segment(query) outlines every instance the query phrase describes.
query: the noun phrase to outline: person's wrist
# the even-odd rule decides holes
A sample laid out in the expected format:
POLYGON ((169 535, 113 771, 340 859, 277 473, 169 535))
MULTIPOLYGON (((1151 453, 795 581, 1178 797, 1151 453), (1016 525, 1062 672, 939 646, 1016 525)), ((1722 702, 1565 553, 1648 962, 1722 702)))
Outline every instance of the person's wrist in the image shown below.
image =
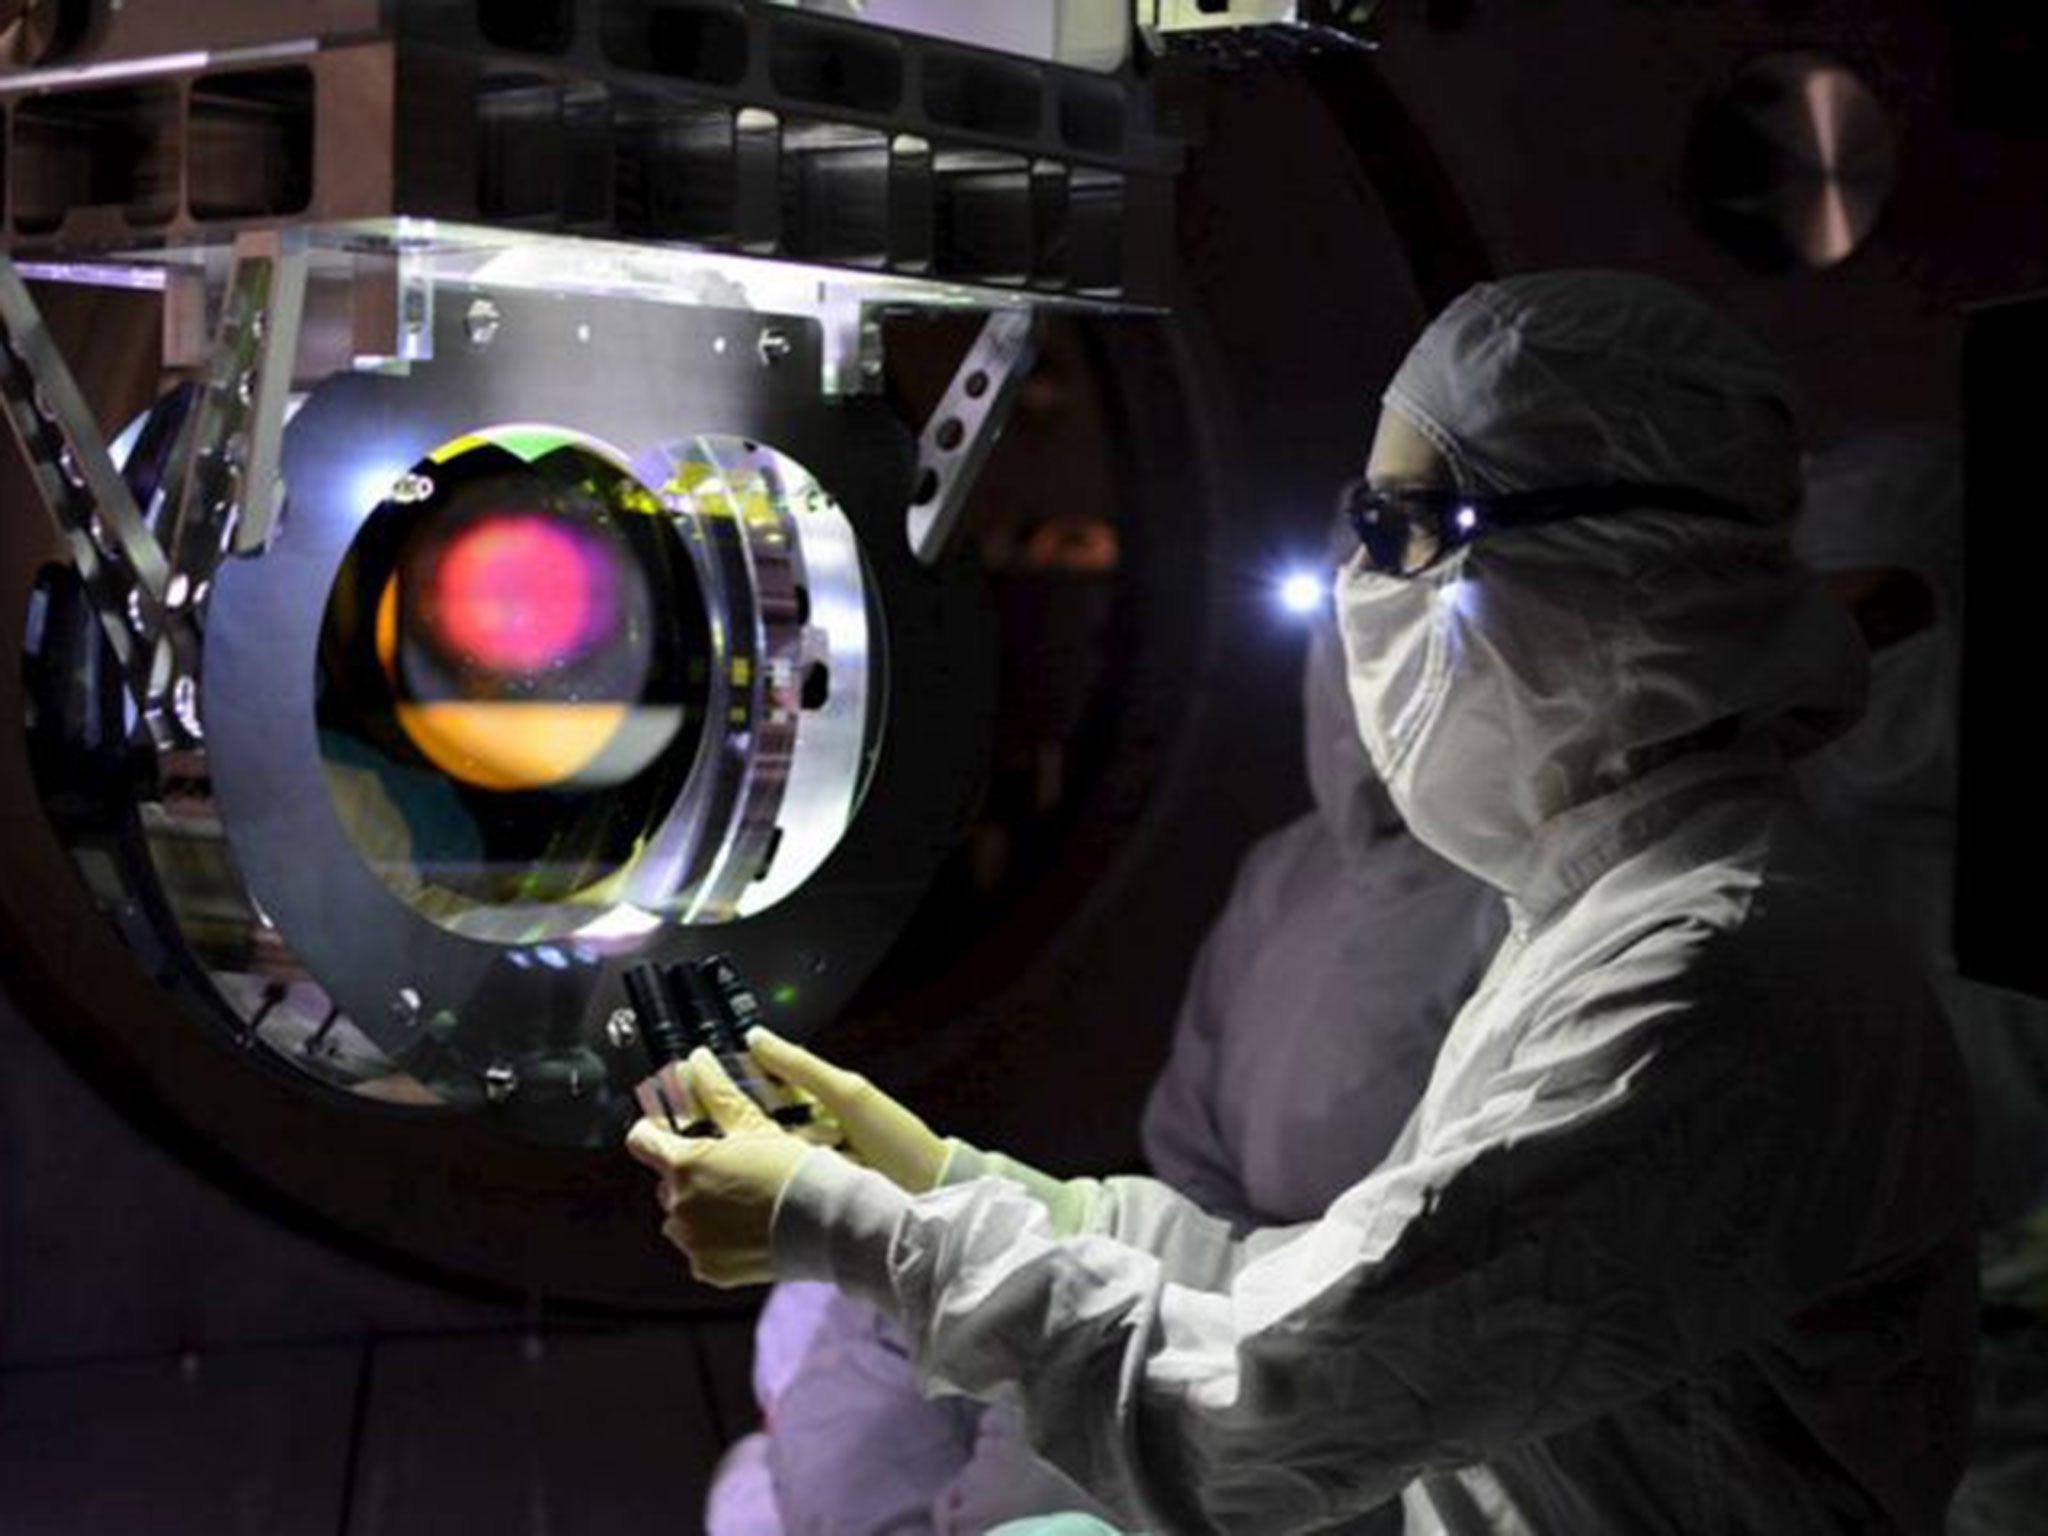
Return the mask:
POLYGON ((796 1166, 779 1195, 772 1214, 769 1234, 771 1265, 778 1280, 818 1280, 834 1282, 879 1306, 887 1306, 889 1287, 888 1253, 895 1226, 909 1208, 910 1196, 882 1174, 857 1166, 828 1148, 814 1148, 796 1166))
POLYGON ((934 1188, 941 1188, 970 1181, 985 1174, 983 1154, 972 1144, 958 1137, 945 1137, 943 1141, 944 1155, 939 1166, 934 1188))
POLYGON ((930 1132, 925 1132, 916 1147, 905 1177, 896 1181, 909 1193, 915 1195, 927 1193, 940 1186, 944 1169, 950 1155, 950 1150, 945 1140, 930 1132))
MULTIPOLYGON (((785 1220, 785 1210, 789 1203, 791 1192, 801 1176, 805 1166, 815 1154, 832 1152, 830 1148, 821 1146, 809 1146, 807 1154, 795 1159, 776 1191, 771 1205, 769 1217, 769 1235, 771 1258, 780 1246, 778 1234, 785 1220)), ((777 1264, 777 1278, 788 1278, 783 1275, 777 1264)))

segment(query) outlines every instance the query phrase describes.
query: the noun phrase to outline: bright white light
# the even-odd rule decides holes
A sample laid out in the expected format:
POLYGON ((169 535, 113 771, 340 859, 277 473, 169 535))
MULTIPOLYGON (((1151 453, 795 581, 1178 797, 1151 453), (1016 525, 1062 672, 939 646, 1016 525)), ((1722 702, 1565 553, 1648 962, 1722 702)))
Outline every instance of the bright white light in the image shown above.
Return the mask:
POLYGON ((1456 517, 1457 526, 1462 531, 1469 532, 1475 527, 1477 520, 1477 515, 1474 508, 1467 506, 1459 508, 1456 517))
POLYGON ((1296 615, 1307 615, 1316 611, 1323 602, 1327 594, 1326 583, 1317 575, 1304 571, 1289 573, 1280 583, 1278 589, 1279 602, 1286 612, 1296 615))
POLYGON ((658 928, 662 920, 627 901, 608 909, 599 917, 576 930, 578 937, 593 940, 637 939, 658 928))
POLYGON ((400 480, 408 476, 411 463, 387 460, 367 462, 353 473, 348 504, 363 515, 395 496, 400 480))

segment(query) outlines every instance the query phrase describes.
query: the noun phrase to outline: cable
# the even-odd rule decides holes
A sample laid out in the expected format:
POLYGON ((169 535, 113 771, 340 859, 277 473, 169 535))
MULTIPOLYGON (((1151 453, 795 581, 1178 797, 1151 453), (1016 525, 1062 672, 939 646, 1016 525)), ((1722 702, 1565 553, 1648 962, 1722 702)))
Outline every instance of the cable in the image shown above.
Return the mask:
POLYGON ((363 1337, 360 1351, 355 1395, 343 1465, 335 1536, 349 1536, 354 1513, 355 1499, 366 1432, 375 1354, 380 1340, 371 1332, 363 1337))

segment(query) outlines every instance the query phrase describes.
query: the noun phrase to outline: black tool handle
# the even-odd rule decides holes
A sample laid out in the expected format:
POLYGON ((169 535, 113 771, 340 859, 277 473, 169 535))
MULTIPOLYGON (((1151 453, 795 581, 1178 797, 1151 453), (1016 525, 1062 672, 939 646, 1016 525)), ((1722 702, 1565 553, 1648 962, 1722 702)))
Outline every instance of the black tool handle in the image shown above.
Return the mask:
POLYGON ((683 1124, 660 1076, 664 1068, 687 1059, 697 1042, 690 1027, 690 1014, 678 1006, 678 1000, 660 965, 643 961, 627 968, 623 976, 624 987, 636 1018, 638 1038, 654 1078, 656 1095, 662 1104, 672 1129, 683 1135, 716 1135, 716 1126, 706 1118, 683 1124))
POLYGON ((791 1101, 761 1080, 744 1048, 745 1033, 763 1019, 757 997, 730 957, 719 953, 694 963, 691 968, 704 994, 711 1000, 715 1011, 713 1030, 719 1042, 713 1047, 723 1060, 729 1056, 742 1063, 748 1076, 759 1088, 748 1090, 765 1111, 780 1124, 791 1127, 811 1123, 812 1113, 810 1105, 791 1101))
POLYGON ((671 993, 684 1003, 689 1011, 695 1043, 711 1051, 731 1080, 766 1112, 771 1112, 776 1101, 771 1090, 759 1077, 726 1013, 724 1002, 704 971, 702 962, 680 962, 666 968, 671 993))

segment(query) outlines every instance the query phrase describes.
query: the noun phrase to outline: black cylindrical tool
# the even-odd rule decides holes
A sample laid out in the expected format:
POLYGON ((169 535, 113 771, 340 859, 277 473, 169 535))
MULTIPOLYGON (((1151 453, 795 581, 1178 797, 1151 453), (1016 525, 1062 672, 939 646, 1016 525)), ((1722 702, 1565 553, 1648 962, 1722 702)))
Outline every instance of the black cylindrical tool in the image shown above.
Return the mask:
POLYGON ((697 984, 692 996, 702 995, 709 1004, 714 1053, 723 1061, 738 1061, 748 1081, 734 1073, 734 1077, 777 1123, 794 1127, 812 1122, 811 1105, 793 1100, 773 1084, 762 1079, 745 1050, 745 1033, 763 1020, 756 995, 729 956, 718 954, 692 963, 691 970, 697 984))
POLYGON ((672 1130, 684 1135, 717 1135, 717 1128, 710 1120, 701 1118, 683 1124, 661 1075, 664 1068, 687 1059, 698 1040, 693 1026, 692 1011, 684 1008, 659 964, 643 962, 628 967, 623 974, 624 986, 636 1019, 638 1038, 650 1066, 652 1091, 661 1104, 672 1130))

